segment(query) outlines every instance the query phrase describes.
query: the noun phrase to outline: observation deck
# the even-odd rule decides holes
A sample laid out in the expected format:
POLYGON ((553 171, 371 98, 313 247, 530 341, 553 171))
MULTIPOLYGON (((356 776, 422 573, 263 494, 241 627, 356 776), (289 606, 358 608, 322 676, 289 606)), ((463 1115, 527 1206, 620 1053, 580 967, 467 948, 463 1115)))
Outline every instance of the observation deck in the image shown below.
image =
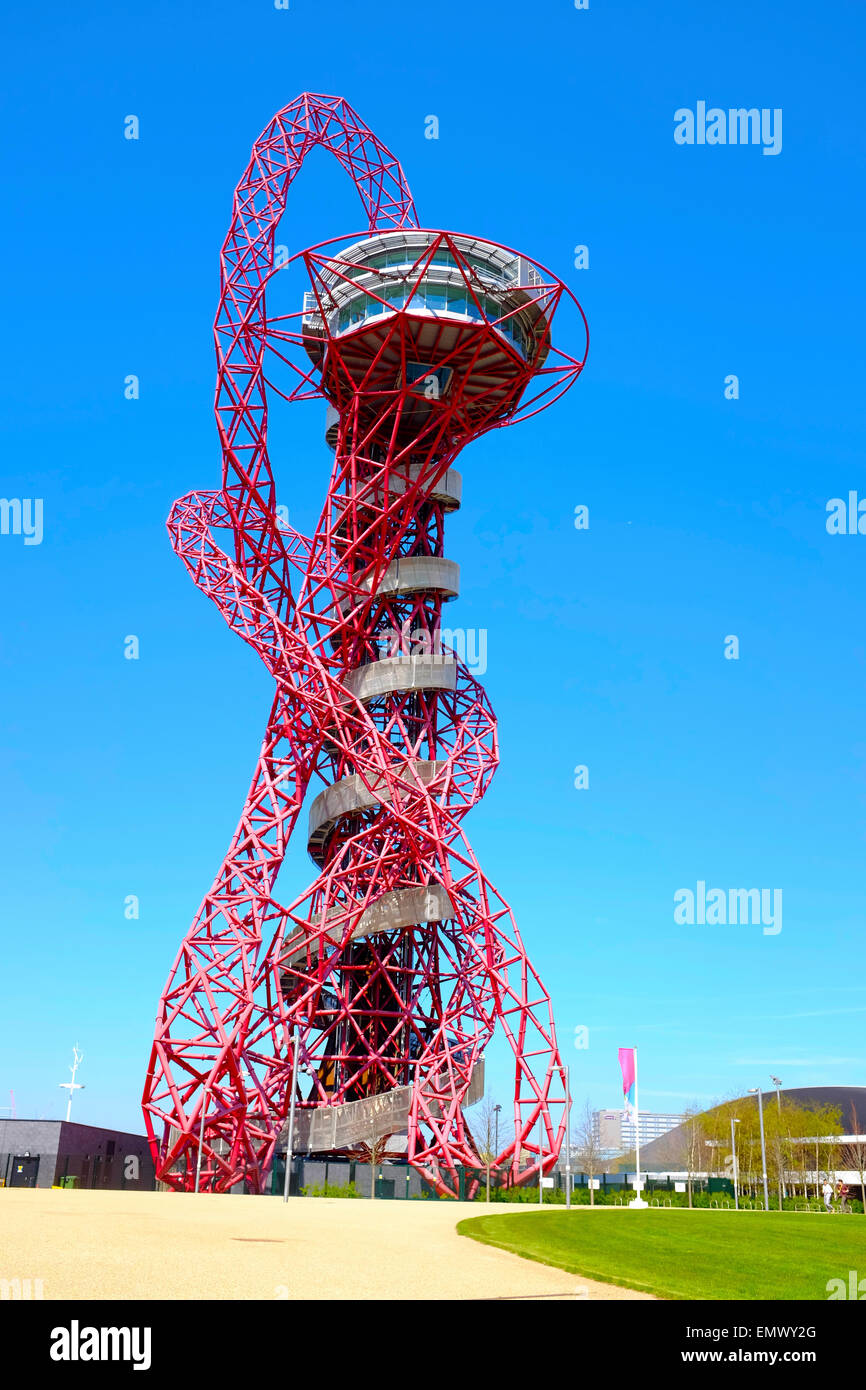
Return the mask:
POLYGON ((315 339, 326 336, 335 338, 381 316, 403 309, 445 321, 494 322, 498 333, 525 359, 534 358, 540 346, 545 356, 549 345, 549 326, 543 308, 531 292, 544 282, 532 262, 492 243, 456 234, 430 250, 443 234, 437 232, 400 230, 365 239, 344 250, 318 271, 319 290, 304 294, 303 328, 309 354, 316 361, 322 356, 315 339))
MULTIPOLYGON (((370 237, 315 263, 314 288, 303 297, 302 339, 310 359, 321 368, 323 393, 337 410, 360 391, 363 416, 370 414, 373 402, 381 410, 383 390, 403 394, 399 436, 406 439, 419 429, 459 381, 460 408, 453 411, 456 425, 465 430, 482 414, 492 419, 513 409, 528 380, 543 366, 550 349, 550 321, 555 300, 532 261, 482 239, 431 231, 402 229, 370 237)), ((337 417, 331 416, 325 434, 335 444, 338 432, 337 417)))

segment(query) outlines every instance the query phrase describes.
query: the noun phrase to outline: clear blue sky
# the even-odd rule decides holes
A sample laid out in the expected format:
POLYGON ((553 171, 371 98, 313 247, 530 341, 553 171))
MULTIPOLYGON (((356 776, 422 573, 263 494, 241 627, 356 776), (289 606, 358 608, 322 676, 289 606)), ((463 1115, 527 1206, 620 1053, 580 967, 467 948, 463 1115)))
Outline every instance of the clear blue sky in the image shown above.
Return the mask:
MULTIPOLYGON (((14 1086, 19 1115, 60 1115, 73 1041, 85 1052, 77 1119, 135 1129, 157 1000, 180 941, 224 853, 250 779, 271 696, 266 672, 189 581, 168 543, 163 521, 177 495, 218 483, 211 328, 231 195, 254 139, 275 111, 304 89, 344 94, 404 163, 424 224, 473 231, 522 248, 570 279, 589 316, 593 342, 586 374, 565 402, 539 419, 475 443, 463 456, 464 508, 448 525, 447 553, 462 564, 462 596, 448 617, 489 631, 487 687, 500 720, 502 768, 466 826, 487 873, 512 902, 532 958, 552 992, 577 1101, 618 1102, 617 1045, 639 1045, 642 1107, 668 1109, 781 1077, 787 1085, 863 1083, 866 538, 826 534, 826 500, 865 488, 862 72, 866 18, 861 5, 735 0, 721 7, 546 0, 542 6, 443 0, 433 7, 294 0, 285 12, 262 0, 72 6, 53 1, 7 13, 3 101, 4 428, 3 496, 44 498, 43 544, 2 535, 2 994, 0 998, 0 1106, 14 1086), (783 108, 783 151, 674 144, 674 110, 707 105, 783 108), (783 889, 783 930, 674 924, 673 893, 701 879, 710 886, 783 889), (141 140, 123 140, 126 115, 139 115, 141 140), (125 635, 140 637, 140 661, 123 659, 125 635), (575 764, 589 765, 590 789, 573 789, 575 764), (572 268, 575 245, 590 246, 589 270, 572 268), (124 920, 124 897, 140 896, 140 920, 124 920), (726 635, 740 637, 740 661, 723 659, 726 635), (577 503, 590 506, 589 531, 572 526, 577 503), (587 1052, 569 1045, 579 1024, 591 1029, 587 1052), (139 375, 141 399, 125 401, 123 380, 139 375), (724 399, 724 378, 739 376, 740 400, 724 399), (427 115, 439 116, 440 139, 424 139, 427 115)), ((328 472, 321 405, 275 418, 273 438, 283 500, 300 530, 317 515, 328 472)), ((361 226, 353 190, 323 154, 297 180, 280 238, 293 249, 361 226)), ((285 865, 280 896, 289 901, 313 872, 300 847, 285 865)), ((497 1053, 489 1073, 501 1099, 508 1087, 497 1053)))

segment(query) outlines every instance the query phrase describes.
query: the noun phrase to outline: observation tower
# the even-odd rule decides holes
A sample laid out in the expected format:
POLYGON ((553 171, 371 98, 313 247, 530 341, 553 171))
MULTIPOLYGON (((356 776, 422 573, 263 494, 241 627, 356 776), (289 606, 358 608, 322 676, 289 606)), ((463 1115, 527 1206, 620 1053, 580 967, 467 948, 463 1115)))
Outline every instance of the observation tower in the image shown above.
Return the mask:
POLYGON ((256 144, 239 188, 222 256, 222 290, 215 328, 218 370, 216 412, 223 457, 222 487, 180 499, 168 520, 172 543, 195 581, 264 661, 275 682, 274 699, 252 784, 232 844, 181 949, 161 1000, 143 1103, 159 1177, 175 1188, 265 1190, 292 1109, 295 1153, 356 1157, 404 1156, 441 1195, 458 1195, 461 1166, 476 1183, 483 1166, 464 1111, 483 1093, 484 1052, 497 1027, 515 1056, 511 1123, 491 1169, 506 1183, 534 1182, 556 1162, 566 1127, 564 1077, 548 995, 531 965, 507 904, 484 874, 464 833, 463 819, 485 792, 498 762, 496 721, 484 692, 456 652, 442 643, 443 611, 460 593, 459 563, 446 552, 445 520, 462 503, 457 454, 479 434, 531 416, 573 385, 586 360, 586 321, 570 290, 532 259, 480 237, 421 228, 400 165, 342 99, 305 93, 276 116, 256 144), (291 258, 309 286, 291 313, 268 315, 265 289, 275 272, 274 237, 294 174, 315 145, 330 149, 355 181, 368 223, 366 234, 323 243, 291 258), (309 538, 278 521, 275 480, 267 445, 269 394, 286 402, 320 399, 333 463, 319 523, 309 538), (304 833, 313 879, 293 897, 276 880, 290 836, 304 833), (553 341, 554 316, 567 303, 580 355, 569 355, 553 341))

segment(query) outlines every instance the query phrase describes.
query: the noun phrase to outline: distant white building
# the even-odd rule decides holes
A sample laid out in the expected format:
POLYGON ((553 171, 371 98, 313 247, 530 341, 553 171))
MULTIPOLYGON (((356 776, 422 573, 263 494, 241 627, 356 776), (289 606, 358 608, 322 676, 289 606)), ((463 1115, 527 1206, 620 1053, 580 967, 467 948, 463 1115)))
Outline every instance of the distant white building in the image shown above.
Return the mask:
MULTIPOLYGON (((628 1118, 624 1110, 600 1110, 593 1113, 593 1134, 604 1155, 608 1157, 633 1150, 636 1142, 635 1126, 634 1121, 628 1118)), ((660 1113, 641 1111, 639 1116, 640 1142, 642 1146, 665 1135, 680 1124, 683 1118, 681 1114, 660 1113)))

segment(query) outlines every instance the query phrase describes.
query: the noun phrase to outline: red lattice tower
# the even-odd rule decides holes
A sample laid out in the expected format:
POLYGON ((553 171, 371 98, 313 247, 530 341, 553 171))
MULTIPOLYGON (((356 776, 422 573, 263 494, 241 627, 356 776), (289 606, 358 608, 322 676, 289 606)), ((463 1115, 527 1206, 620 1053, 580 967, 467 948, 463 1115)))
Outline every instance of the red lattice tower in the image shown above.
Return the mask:
POLYGON ((168 521, 172 543, 196 583, 263 660, 275 681, 275 696, 252 784, 227 856, 184 942, 162 996, 142 1106, 160 1178, 176 1189, 193 1187, 198 1159, 204 1188, 263 1191, 288 1117, 297 1036, 296 1147, 306 1152, 369 1157, 400 1148, 442 1195, 457 1195, 459 1166, 479 1170, 479 1154, 463 1112, 478 1092, 484 1049, 499 1024, 515 1055, 513 1125, 492 1166, 508 1182, 533 1181, 556 1162, 566 1125, 563 1073, 548 995, 528 960, 509 908, 479 867, 461 824, 484 792, 497 765, 496 718, 466 664, 441 639, 443 605, 459 591, 459 570, 443 553, 444 518, 461 500, 454 458, 470 439, 537 412, 575 382, 584 362, 553 347, 550 326, 562 298, 578 303, 562 283, 532 260, 477 237, 420 229, 400 165, 342 99, 305 93, 277 115, 257 142, 238 189, 222 257, 222 288, 215 328, 218 368, 216 414, 223 454, 222 488, 178 500, 168 521), (342 238, 297 254, 311 285, 301 311, 269 318, 264 295, 275 266, 274 240, 291 181, 314 145, 334 152, 358 188, 369 226, 362 240, 342 238), (325 398, 334 463, 320 521, 311 539, 280 523, 267 444, 267 388, 288 401, 325 398), (318 876, 287 908, 274 898, 276 876, 305 801, 310 799, 306 840, 318 876))

